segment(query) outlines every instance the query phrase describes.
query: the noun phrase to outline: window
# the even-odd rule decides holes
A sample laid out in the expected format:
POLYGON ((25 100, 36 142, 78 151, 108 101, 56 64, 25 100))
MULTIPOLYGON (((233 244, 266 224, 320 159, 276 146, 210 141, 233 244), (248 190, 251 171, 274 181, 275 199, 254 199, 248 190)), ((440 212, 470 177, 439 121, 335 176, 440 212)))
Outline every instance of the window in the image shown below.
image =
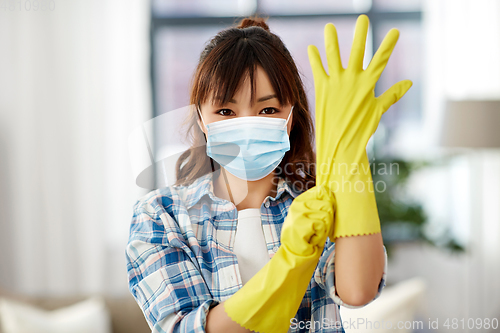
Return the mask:
MULTIPOLYGON (((401 136, 401 128, 406 129, 413 124, 420 122, 421 110, 422 58, 420 54, 422 33, 421 22, 421 0, 399 0, 310 0, 305 2, 301 0, 220 0, 213 1, 195 0, 152 0, 151 41, 152 47, 151 68, 153 91, 154 117, 189 104, 189 84, 200 54, 206 42, 219 31, 234 24, 242 16, 257 15, 267 17, 271 30, 280 36, 291 52, 303 77, 312 110, 314 110, 314 91, 312 74, 307 57, 307 45, 315 44, 324 56, 323 29, 326 23, 331 22, 337 25, 342 58, 345 67, 348 60, 356 18, 362 13, 368 14, 371 23, 367 45, 366 66, 386 33, 395 26, 400 30, 402 36, 376 88, 377 96, 401 79, 411 79, 414 84, 408 94, 383 117, 381 126, 385 127, 384 144, 393 143, 389 139, 390 135, 401 136)), ((165 142, 158 132, 157 142, 165 142)))

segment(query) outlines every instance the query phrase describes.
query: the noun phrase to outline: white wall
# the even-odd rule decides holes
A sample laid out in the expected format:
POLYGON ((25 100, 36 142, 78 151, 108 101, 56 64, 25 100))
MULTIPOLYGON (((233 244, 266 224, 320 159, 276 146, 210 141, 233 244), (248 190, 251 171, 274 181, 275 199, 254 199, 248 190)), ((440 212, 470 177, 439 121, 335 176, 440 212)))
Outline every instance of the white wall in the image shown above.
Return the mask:
MULTIPOLYGON (((389 279, 394 282, 416 275, 426 277, 429 288, 426 300, 421 310, 424 322, 437 317, 442 324, 447 318, 500 318, 500 150, 471 150, 449 151, 439 148, 438 142, 445 102, 449 99, 500 99, 500 2, 493 0, 427 0, 425 4, 424 21, 425 34, 424 95, 423 124, 419 156, 427 158, 436 163, 434 167, 418 172, 411 180, 411 191, 422 202, 429 217, 428 234, 432 235, 449 226, 453 235, 467 247, 467 252, 459 255, 454 255, 426 246, 402 245, 396 252, 390 263, 389 279), (442 156, 448 156, 449 162, 443 163, 442 156)), ((462 332, 475 332, 480 330, 467 328, 462 332)), ((439 331, 446 331, 442 326, 439 331)))

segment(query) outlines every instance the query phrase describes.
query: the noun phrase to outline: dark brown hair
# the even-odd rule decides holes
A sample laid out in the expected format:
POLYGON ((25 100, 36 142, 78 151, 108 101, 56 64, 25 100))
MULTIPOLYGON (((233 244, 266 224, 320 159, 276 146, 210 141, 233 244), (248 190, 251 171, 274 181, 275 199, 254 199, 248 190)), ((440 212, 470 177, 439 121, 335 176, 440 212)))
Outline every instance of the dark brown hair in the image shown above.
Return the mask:
MULTIPOLYGON (((220 105, 226 104, 235 94, 244 78, 249 77, 252 91, 251 96, 253 101, 255 92, 255 70, 259 64, 267 74, 280 104, 284 105, 289 103, 293 105, 292 128, 290 134, 290 148, 275 171, 277 176, 284 178, 299 190, 304 190, 314 186, 315 179, 313 144, 314 131, 303 84, 296 66, 289 52, 279 37, 271 32, 263 18, 244 18, 237 27, 223 30, 210 40, 201 54, 198 66, 193 77, 190 98, 190 103, 198 107, 207 100, 220 105)), ((193 107, 188 120, 189 125, 188 130, 193 138, 192 147, 181 155, 177 163, 177 184, 186 185, 205 174, 214 171, 221 166, 206 155, 205 136, 197 124, 199 116, 193 107)))

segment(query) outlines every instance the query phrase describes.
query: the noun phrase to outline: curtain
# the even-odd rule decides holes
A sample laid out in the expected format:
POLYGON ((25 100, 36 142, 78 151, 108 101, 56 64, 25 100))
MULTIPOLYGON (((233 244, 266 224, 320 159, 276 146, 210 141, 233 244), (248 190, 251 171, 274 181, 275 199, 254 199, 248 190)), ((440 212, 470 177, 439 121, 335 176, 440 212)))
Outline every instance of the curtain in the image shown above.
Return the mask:
POLYGON ((94 293, 120 294, 128 292, 124 252, 134 201, 145 192, 135 185, 128 155, 128 137, 132 130, 151 117, 149 66, 149 2, 128 0, 55 1, 51 9, 28 10, 23 0, 0 12, 0 131, 0 288, 30 294, 61 294, 94 293))

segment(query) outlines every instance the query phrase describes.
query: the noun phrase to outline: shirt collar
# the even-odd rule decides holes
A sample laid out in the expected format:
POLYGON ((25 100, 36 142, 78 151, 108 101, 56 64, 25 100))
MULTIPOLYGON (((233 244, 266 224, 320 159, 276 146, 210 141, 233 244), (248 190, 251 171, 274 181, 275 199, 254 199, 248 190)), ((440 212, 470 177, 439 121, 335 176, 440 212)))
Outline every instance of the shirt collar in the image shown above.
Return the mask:
MULTIPOLYGON (((189 185, 184 188, 186 194, 184 199, 187 209, 188 209, 195 205, 203 196, 207 195, 214 201, 219 201, 223 200, 214 195, 213 179, 213 173, 209 173, 198 178, 193 183, 189 185)), ((286 193, 290 194, 295 199, 301 192, 294 191, 287 181, 280 177, 277 187, 277 194, 275 198, 270 198, 271 200, 276 201, 278 200, 286 193)))
POLYGON ((277 193, 276 198, 272 198, 272 200, 278 200, 284 193, 288 193, 295 199, 300 193, 301 192, 294 191, 290 185, 285 179, 281 178, 280 177, 277 188, 277 193))

